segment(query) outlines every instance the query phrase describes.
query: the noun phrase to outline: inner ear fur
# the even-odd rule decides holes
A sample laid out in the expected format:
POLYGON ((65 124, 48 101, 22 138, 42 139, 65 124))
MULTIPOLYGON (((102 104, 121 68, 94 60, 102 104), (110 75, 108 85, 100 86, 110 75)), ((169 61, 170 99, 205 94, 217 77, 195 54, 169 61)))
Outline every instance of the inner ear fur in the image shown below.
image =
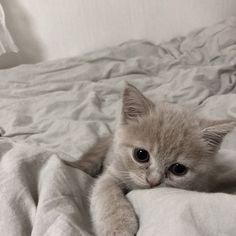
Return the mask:
POLYGON ((200 125, 202 129, 202 137, 203 139, 208 145, 210 152, 216 152, 220 147, 225 136, 230 132, 236 127, 236 121, 234 120, 213 120, 201 119, 200 121, 200 125))
POLYGON ((134 121, 141 117, 149 114, 154 108, 155 107, 153 103, 142 94, 137 88, 130 84, 127 84, 124 90, 123 95, 122 114, 122 121, 125 123, 130 121, 134 121))

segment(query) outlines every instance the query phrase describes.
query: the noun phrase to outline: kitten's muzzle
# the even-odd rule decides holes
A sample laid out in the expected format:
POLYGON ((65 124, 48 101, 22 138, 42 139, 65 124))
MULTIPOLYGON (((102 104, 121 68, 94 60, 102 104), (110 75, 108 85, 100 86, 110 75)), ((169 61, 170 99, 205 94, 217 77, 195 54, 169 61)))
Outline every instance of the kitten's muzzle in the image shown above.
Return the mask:
POLYGON ((161 184, 161 182, 159 178, 155 178, 151 177, 153 178, 149 177, 146 177, 146 180, 147 182, 150 186, 152 188, 156 187, 161 184))

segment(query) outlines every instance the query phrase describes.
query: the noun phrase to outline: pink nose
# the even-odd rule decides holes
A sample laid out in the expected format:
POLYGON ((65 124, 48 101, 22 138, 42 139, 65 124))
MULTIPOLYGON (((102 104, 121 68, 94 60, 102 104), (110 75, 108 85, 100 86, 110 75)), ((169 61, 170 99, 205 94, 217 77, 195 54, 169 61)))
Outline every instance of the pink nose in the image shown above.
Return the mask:
POLYGON ((156 186, 160 185, 160 180, 158 179, 150 178, 146 178, 147 183, 149 184, 151 188, 158 187, 156 186))

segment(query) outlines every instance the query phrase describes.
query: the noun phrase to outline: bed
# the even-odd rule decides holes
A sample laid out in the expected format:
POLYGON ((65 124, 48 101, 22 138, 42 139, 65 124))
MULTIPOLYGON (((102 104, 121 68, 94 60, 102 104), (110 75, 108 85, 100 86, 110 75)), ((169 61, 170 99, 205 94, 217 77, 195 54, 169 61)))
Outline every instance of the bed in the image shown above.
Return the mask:
MULTIPOLYGON (((214 118, 236 118, 236 17, 231 17, 226 20, 214 25, 197 30, 183 37, 177 37, 164 43, 156 44, 149 41, 135 40, 124 43, 117 46, 75 57, 50 61, 29 65, 22 65, 9 69, 0 69, 0 210, 0 221, 1 235, 11 236, 28 235, 37 236, 42 235, 65 236, 74 235, 89 236, 93 235, 88 210, 88 195, 94 179, 80 170, 66 165, 64 161, 76 161, 92 147, 98 138, 112 132, 116 121, 116 115, 119 110, 121 93, 127 81, 137 87, 155 102, 164 101, 181 104, 190 108, 199 116, 214 118)), ((168 188, 157 188, 150 190, 139 190, 130 192, 127 196, 133 205, 140 220, 140 227, 137 236, 156 235, 170 236, 175 235, 236 235, 236 198, 233 190, 229 193, 201 193, 168 188)), ((227 165, 228 173, 236 174, 236 131, 233 131, 225 140, 218 156, 220 162, 227 165)))

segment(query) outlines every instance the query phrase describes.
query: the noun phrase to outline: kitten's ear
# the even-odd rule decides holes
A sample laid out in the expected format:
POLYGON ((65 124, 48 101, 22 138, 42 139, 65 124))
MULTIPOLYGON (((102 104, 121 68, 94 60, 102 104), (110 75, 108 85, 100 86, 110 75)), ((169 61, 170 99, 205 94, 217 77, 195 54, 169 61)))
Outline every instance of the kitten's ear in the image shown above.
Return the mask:
POLYGON ((225 136, 230 132, 236 127, 236 121, 228 120, 219 120, 214 121, 202 119, 200 122, 200 124, 202 128, 202 136, 205 142, 208 144, 210 153, 211 152, 214 153, 219 149, 222 142, 225 136))
POLYGON ((138 119, 138 118, 148 114, 154 109, 154 104, 145 97, 137 88, 130 84, 127 84, 124 91, 123 96, 122 118, 122 122, 126 123, 129 121, 134 121, 138 119))

